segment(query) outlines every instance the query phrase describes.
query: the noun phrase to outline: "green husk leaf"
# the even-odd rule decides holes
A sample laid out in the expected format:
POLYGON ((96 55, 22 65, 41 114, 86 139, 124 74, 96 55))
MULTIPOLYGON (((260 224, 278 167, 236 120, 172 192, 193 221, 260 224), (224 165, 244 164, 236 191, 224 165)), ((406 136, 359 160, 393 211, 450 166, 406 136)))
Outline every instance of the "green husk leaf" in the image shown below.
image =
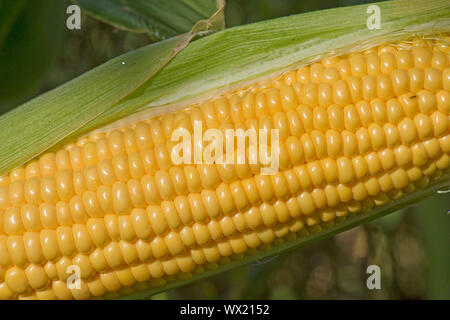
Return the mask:
MULTIPOLYGON (((221 5, 217 0, 167 0, 163 1, 159 0, 75 0, 81 7, 95 17, 111 24, 118 28, 139 33, 147 33, 152 37, 158 39, 166 39, 180 34, 189 32, 198 21, 207 19, 213 15, 221 5)), ((223 14, 220 14, 220 22, 215 27, 219 30, 224 28, 224 19, 223 14)))
MULTIPOLYGON (((192 278, 185 280, 175 280, 162 287, 151 289, 118 298, 124 300, 129 300, 144 299, 161 292, 183 286, 208 277, 260 260, 280 254, 281 252, 285 253, 321 239, 327 238, 354 227, 381 217, 405 207, 413 205, 423 199, 428 197, 441 189, 449 186, 450 176, 446 175, 435 181, 424 189, 416 191, 388 204, 375 208, 368 213, 351 216, 345 220, 337 223, 330 227, 324 229, 318 233, 311 232, 305 236, 301 236, 292 241, 286 241, 277 246, 273 246, 269 249, 264 251, 259 251, 255 254, 251 255, 245 255, 242 259, 233 261, 227 264, 221 265, 216 269, 207 271, 201 274, 192 276, 192 278)), ((445 210, 440 213, 446 215, 445 210)))

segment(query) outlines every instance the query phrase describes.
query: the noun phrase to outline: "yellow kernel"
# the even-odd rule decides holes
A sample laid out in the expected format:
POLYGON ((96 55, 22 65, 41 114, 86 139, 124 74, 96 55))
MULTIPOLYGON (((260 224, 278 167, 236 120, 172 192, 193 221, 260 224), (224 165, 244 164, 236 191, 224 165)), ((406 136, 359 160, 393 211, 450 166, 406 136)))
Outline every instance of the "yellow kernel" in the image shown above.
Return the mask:
POLYGON ((431 54, 430 49, 422 47, 416 46, 412 48, 412 52, 413 56, 414 66, 420 68, 425 68, 429 66, 430 66, 431 60, 431 54))
POLYGON ((405 167, 411 164, 412 162, 412 153, 411 149, 406 146, 402 145, 400 146, 394 150, 395 155, 397 164, 401 167, 405 167))
POLYGON ((372 75, 367 75, 362 78, 362 95, 365 100, 369 101, 377 97, 377 84, 376 77, 372 75))
POLYGON ((398 168, 391 174, 393 186, 397 189, 401 189, 405 187, 409 181, 408 178, 407 174, 405 170, 401 168, 398 168))
POLYGON ((157 259, 160 259, 166 257, 168 253, 168 249, 163 237, 157 236, 151 242, 151 248, 153 256, 157 259))
POLYGON ((351 101, 351 97, 347 86, 347 82, 343 80, 337 80, 333 85, 333 100, 337 105, 344 106, 348 105, 351 101))
POLYGON ((31 263, 40 264, 44 261, 44 257, 40 246, 40 236, 38 232, 26 232, 23 236, 23 240, 24 244, 25 252, 28 259, 31 263))
POLYGON ((421 113, 414 117, 414 120, 419 138, 420 140, 424 140, 430 138, 433 134, 433 124, 430 118, 425 115, 421 113))
POLYGON ((393 88, 390 75, 385 74, 381 74, 377 76, 377 96, 384 100, 387 100, 393 98, 394 94, 393 88))
POLYGON ((424 89, 436 93, 440 90, 442 89, 442 80, 441 71, 437 69, 433 68, 426 68, 424 72, 424 89))
POLYGON ((354 132, 355 131, 361 126, 359 116, 357 111, 354 105, 347 105, 344 109, 344 118, 345 128, 350 131, 354 132))
MULTIPOLYGON (((24 195, 24 182, 22 181, 15 181, 10 184, 9 189, 9 199, 12 205, 19 206, 21 205, 25 202, 24 195)), ((47 197, 49 198, 43 200, 50 200, 53 198, 51 197, 47 197)), ((52 178, 50 177, 45 177, 50 179, 52 178)), ((51 186, 49 190, 51 191, 51 186)), ((46 196, 48 195, 47 193, 46 196)))
POLYGON ((120 247, 118 242, 112 241, 103 249, 103 253, 106 260, 108 264, 111 268, 118 268, 123 265, 124 262, 120 247))
POLYGON ((408 70, 410 83, 410 91, 415 92, 419 91, 419 90, 423 89, 424 79, 424 73, 423 69, 416 68, 412 68, 408 70))
POLYGON ((130 197, 127 186, 124 182, 117 182, 113 184, 112 189, 112 195, 114 211, 118 214, 127 214, 131 210, 131 206, 130 197))
POLYGON ((328 183, 335 183, 338 179, 338 171, 335 159, 327 158, 322 160, 321 159, 322 170, 323 168, 323 173, 325 178, 328 183))
POLYGON ((147 212, 152 229, 155 233, 161 235, 165 233, 168 229, 168 225, 160 206, 150 206, 147 208, 147 212))
POLYGON ((412 57, 410 53, 410 50, 399 50, 396 57, 397 59, 397 64, 400 69, 406 70, 410 68, 411 68, 413 62, 412 61, 412 57))
POLYGON ((25 293, 28 289, 28 283, 25 272, 21 269, 15 266, 7 270, 5 277, 5 282, 7 285, 9 289, 16 293, 25 293))
POLYGON ((355 76, 361 77, 367 74, 366 63, 365 57, 360 53, 356 53, 351 55, 349 60, 351 69, 352 75, 355 76))
POLYGON ((385 74, 390 74, 396 67, 396 58, 394 54, 389 52, 387 52, 380 55, 380 71, 385 74))
POLYGON ((379 158, 382 166, 385 171, 388 171, 392 169, 396 165, 396 161, 394 153, 391 149, 387 148, 378 153, 379 158))
POLYGON ((345 157, 341 157, 336 161, 338 169, 339 179, 340 183, 350 183, 354 180, 355 176, 354 170, 351 159, 345 157))
POLYGON ((136 232, 135 232, 131 217, 128 215, 124 216, 120 216, 118 217, 119 231, 121 240, 123 240, 131 242, 135 240, 137 236, 136 237, 136 232))
POLYGON ((136 247, 133 242, 128 242, 122 239, 119 243, 120 248, 124 261, 127 265, 131 265, 135 264, 138 260, 139 257, 138 254, 136 247))
POLYGON ((443 113, 439 111, 437 111, 430 115, 433 128, 433 132, 435 137, 439 137, 448 133, 448 116, 447 116, 443 113))
POLYGON ((407 71, 400 69, 394 69, 390 74, 393 90, 396 97, 408 92, 409 90, 409 76, 407 72, 407 71))
MULTIPOLYGON (((72 197, 69 203, 70 210, 73 221, 77 223, 84 223, 88 218, 83 202, 83 199, 79 196, 75 196, 73 197, 72 197)), ((49 219, 56 220, 54 216, 55 216, 54 211, 56 210, 52 209, 47 216, 46 218, 49 219)), ((45 224, 50 227, 50 223, 45 224)), ((43 220, 42 216, 41 220, 43 220)), ((54 222, 56 225, 56 221, 54 222)))
POLYGON ((12 261, 12 263, 18 266, 25 266, 28 261, 25 250, 24 242, 22 236, 9 236, 7 240, 7 251, 9 252, 10 258, 12 261))
POLYGON ((398 125, 398 127, 401 139, 403 143, 408 145, 413 143, 414 142, 415 142, 417 136, 416 129, 415 125, 412 119, 408 118, 404 118, 398 125))
POLYGON ((385 139, 384 131, 379 125, 375 124, 371 124, 368 128, 369 135, 373 150, 379 150, 385 147, 386 142, 385 139))
POLYGON ((109 146, 112 156, 114 156, 125 153, 124 139, 124 135, 121 131, 115 130, 109 134, 107 138, 109 146))

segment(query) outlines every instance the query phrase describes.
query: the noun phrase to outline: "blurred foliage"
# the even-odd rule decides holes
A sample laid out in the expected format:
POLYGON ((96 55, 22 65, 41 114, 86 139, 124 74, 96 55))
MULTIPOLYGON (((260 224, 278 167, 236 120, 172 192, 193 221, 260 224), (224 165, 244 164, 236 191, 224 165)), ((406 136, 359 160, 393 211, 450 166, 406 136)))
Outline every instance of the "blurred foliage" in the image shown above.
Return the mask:
MULTIPOLYGON (((157 0, 75 0, 80 7, 98 18, 122 29, 140 33, 146 33, 152 38, 161 40, 175 36, 179 34, 189 32, 198 21, 208 19, 218 10, 216 0, 167 0, 163 1, 157 0)), ((222 22, 221 29, 223 28, 223 20, 222 22)))
POLYGON ((227 0, 227 3, 225 13, 227 27, 251 23, 264 20, 310 11, 360 4, 378 2, 371 0, 289 0, 227 0))
MULTIPOLYGON (((176 289, 159 294, 153 299, 450 299, 450 235, 449 194, 439 194, 414 206, 391 214, 375 221, 313 244, 261 261, 176 289), (382 275, 381 290, 368 290, 366 286, 367 275, 366 270, 369 264, 380 265, 382 275)), ((106 61, 115 56, 151 42, 149 36, 122 31, 82 14, 82 30, 68 30, 63 27, 63 49, 40 83, 34 82, 34 95, 49 90, 106 61)), ((375 1, 329 0, 228 0, 225 12, 227 27, 308 11, 375 1)), ((9 69, 20 68, 25 63, 31 71, 41 63, 21 57, 9 62, 9 69)), ((32 36, 24 32, 19 38, 34 43, 36 36, 36 30, 32 36)), ((23 91, 21 98, 7 105, 11 107, 30 97, 28 92, 23 91)), ((58 45, 57 41, 43 45, 44 49, 51 53, 58 45)), ((23 85, 17 81, 11 90, 19 92, 23 85)), ((0 93, 0 106, 5 104, 5 96, 0 93)), ((8 80, 1 76, 2 85, 8 80)), ((67 6, 69 1, 60 0, 67 6)), ((0 25, 0 41, 2 30, 0 25)), ((4 72, 1 64, 0 72, 4 72)), ((32 51, 31 46, 26 52, 32 51)))
POLYGON ((413 218, 419 232, 425 252, 425 281, 427 288, 425 297, 432 299, 450 299, 450 218, 449 193, 441 194, 419 204, 413 211, 413 218))
POLYGON ((10 1, 0 2, 0 105, 0 114, 25 101, 33 94, 54 62, 61 48, 61 44, 64 27, 64 15, 65 9, 63 1, 45 0, 32 1, 26 0, 10 1))

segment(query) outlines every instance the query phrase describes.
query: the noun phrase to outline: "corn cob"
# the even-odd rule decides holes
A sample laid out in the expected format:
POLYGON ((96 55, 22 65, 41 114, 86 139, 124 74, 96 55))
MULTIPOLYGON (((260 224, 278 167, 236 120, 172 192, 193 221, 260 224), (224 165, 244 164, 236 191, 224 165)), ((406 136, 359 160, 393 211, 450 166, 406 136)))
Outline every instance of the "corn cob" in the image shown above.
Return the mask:
POLYGON ((364 51, 327 59, 286 73, 282 76, 244 88, 172 113, 165 114, 108 132, 90 134, 54 152, 49 152, 0 178, 0 299, 85 299, 123 295, 191 276, 248 254, 326 228, 355 214, 363 214, 428 184, 449 171, 450 139, 448 122, 450 113, 450 48, 445 41, 419 39, 372 48, 364 51), (262 164, 173 164, 170 155, 175 143, 169 139, 176 128, 184 128, 192 133, 195 121, 201 121, 205 128, 279 129, 279 171, 271 176, 261 174, 262 164), (79 266, 81 273, 80 288, 70 289, 67 284, 68 267, 79 266))

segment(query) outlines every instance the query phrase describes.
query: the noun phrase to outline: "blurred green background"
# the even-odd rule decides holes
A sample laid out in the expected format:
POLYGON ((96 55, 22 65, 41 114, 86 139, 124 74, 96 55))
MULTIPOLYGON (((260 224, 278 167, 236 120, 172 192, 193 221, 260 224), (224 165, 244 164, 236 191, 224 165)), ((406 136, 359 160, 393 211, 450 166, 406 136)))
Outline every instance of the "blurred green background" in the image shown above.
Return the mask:
MULTIPOLYGON (((427 200, 373 222, 296 250, 182 287, 159 294, 153 299, 450 299, 450 235, 449 194, 437 194, 427 200), (381 290, 368 290, 366 286, 366 267, 371 264, 380 265, 382 278, 381 290)), ((0 0, 0 114, 39 94, 47 91, 120 54, 147 44, 151 41, 146 35, 124 32, 83 14, 81 21, 81 30, 68 30, 65 25, 66 9, 70 2, 63 0, 0 0)), ((332 0, 228 0, 225 12, 227 27, 293 14, 332 7, 374 2, 375 1, 332 0)))

